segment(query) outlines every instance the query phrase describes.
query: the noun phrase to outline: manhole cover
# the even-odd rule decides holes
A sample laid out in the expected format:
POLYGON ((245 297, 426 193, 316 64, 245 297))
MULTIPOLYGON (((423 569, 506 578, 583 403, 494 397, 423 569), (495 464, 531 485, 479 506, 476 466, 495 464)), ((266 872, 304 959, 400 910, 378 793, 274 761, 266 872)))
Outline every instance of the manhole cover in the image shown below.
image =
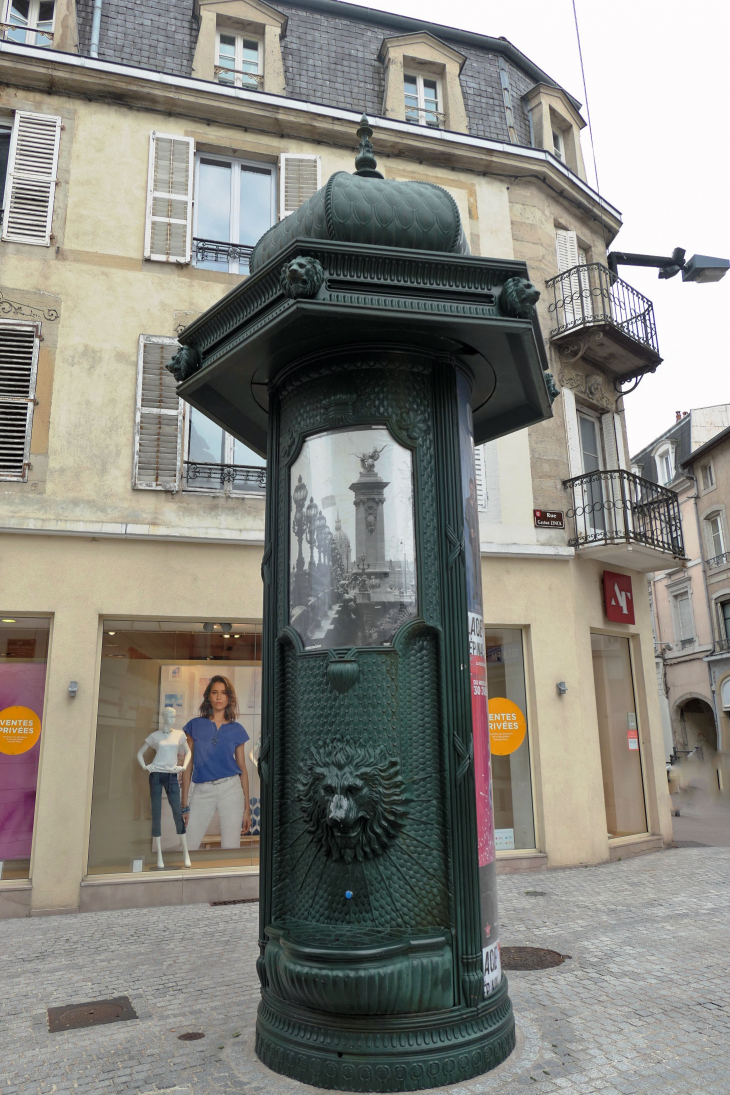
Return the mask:
POLYGON ((201 1032, 187 1032, 178 1036, 178 1040, 188 1041, 192 1041, 201 1039, 205 1037, 205 1034, 201 1032))
POLYGON ((549 949, 526 947, 501 947, 500 951, 502 968, 511 971, 524 971, 545 969, 555 967, 563 963, 565 959, 572 957, 549 949))
POLYGON ((49 1032, 58 1032, 129 1020, 138 1018, 128 996, 123 996, 109 1000, 96 1001, 48 1008, 48 1022, 49 1032))

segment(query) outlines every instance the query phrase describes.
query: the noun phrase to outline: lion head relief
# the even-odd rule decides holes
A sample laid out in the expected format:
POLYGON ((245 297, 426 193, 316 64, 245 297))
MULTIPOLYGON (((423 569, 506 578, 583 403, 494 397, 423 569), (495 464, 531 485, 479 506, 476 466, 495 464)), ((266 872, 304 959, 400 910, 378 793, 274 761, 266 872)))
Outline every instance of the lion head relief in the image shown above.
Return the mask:
POLYGON ((516 318, 531 319, 534 313, 536 303, 540 296, 540 292, 532 282, 520 277, 513 277, 506 280, 501 290, 499 298, 499 307, 502 314, 516 318))
POLYGON ((312 257, 298 256, 281 267, 280 286, 285 295, 294 299, 301 297, 314 297, 325 279, 322 267, 319 261, 312 257))
POLYGON ((368 860, 385 852, 401 832, 408 813, 408 799, 398 761, 375 748, 338 743, 328 752, 313 750, 303 764, 297 787, 297 798, 308 829, 328 857, 347 862, 368 860))

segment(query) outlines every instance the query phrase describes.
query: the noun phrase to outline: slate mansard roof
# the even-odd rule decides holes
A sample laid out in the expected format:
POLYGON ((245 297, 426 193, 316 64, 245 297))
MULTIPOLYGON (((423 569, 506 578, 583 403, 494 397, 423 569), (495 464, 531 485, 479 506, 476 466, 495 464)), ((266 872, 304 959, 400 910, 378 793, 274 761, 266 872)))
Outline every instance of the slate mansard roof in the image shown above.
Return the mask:
MULTIPOLYGON (((510 143, 500 74, 500 61, 509 81, 517 144, 530 146, 529 119, 521 101, 524 94, 538 82, 559 86, 505 39, 496 39, 333 0, 276 0, 275 6, 288 16, 288 27, 281 44, 288 97, 349 109, 376 117, 383 113, 384 69, 377 55, 384 38, 425 29, 467 56, 460 78, 471 136, 510 143)), ((190 77, 198 30, 192 0, 103 0, 99 50, 99 59, 184 77, 190 77)), ((77 0, 80 53, 88 56, 94 0, 77 0)), ((581 105, 569 95, 576 109, 581 105)))

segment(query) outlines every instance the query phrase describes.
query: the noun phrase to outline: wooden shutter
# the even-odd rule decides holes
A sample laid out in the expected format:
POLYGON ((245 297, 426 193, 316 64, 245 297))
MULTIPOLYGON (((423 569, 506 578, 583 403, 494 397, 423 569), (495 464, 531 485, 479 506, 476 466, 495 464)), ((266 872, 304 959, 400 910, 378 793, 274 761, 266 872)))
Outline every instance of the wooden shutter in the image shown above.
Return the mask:
POLYGON ((556 229, 556 246, 558 269, 559 273, 565 271, 579 264, 580 260, 579 249, 577 239, 577 235, 574 231, 570 231, 561 229, 556 229))
POLYGON ((565 386, 561 390, 563 401, 569 469, 569 477, 572 478, 583 474, 582 454, 575 398, 572 390, 565 386))
POLYGON ((194 142, 192 138, 162 134, 153 131, 150 136, 147 203, 145 229, 144 257, 153 261, 187 263, 191 261, 193 183, 194 171, 194 142))
POLYGON ((694 637, 694 627, 691 608, 689 592, 682 592, 675 596, 676 613, 679 633, 678 637, 680 640, 687 640, 694 637))
POLYGON ((478 509, 485 512, 488 508, 488 495, 486 465, 484 446, 476 446, 474 451, 475 459, 475 484, 477 499, 478 509))
POLYGON ((605 466, 607 470, 617 470, 620 466, 618 456, 618 451, 614 419, 614 415, 611 411, 601 415, 601 422, 605 460, 605 466))
POLYGON ((2 231, 2 240, 46 246, 50 245, 61 123, 61 117, 18 111, 14 116, 9 152, 2 231))
POLYGON ((183 418, 182 401, 178 398, 176 380, 165 367, 180 347, 177 341, 171 338, 141 335, 139 341, 137 393, 133 479, 133 487, 140 489, 179 490, 181 477, 182 427, 183 418))
POLYGON ((0 320, 0 480, 26 481, 29 463, 31 433, 35 395, 40 328, 40 324, 0 320))
POLYGON ((280 220, 289 215, 321 187, 321 161, 320 156, 287 154, 281 154, 279 187, 280 191, 280 220))

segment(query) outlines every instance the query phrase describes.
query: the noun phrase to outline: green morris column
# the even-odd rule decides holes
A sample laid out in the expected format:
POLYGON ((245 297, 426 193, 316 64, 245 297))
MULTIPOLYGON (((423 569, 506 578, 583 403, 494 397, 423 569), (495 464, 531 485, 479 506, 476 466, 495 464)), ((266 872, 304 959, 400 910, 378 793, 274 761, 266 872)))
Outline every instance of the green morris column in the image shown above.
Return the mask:
POLYGON ((455 204, 446 192, 429 184, 385 182, 377 173, 364 122, 357 174, 337 173, 309 202, 262 238, 251 260, 252 276, 182 334, 183 349, 173 364, 184 397, 268 457, 263 679, 260 981, 256 1052, 271 1069, 307 1083, 353 1092, 415 1090, 464 1080, 499 1064, 514 1047, 514 1020, 499 962, 478 533, 472 444, 549 415, 540 338, 532 317, 535 294, 523 264, 468 257, 455 204))

